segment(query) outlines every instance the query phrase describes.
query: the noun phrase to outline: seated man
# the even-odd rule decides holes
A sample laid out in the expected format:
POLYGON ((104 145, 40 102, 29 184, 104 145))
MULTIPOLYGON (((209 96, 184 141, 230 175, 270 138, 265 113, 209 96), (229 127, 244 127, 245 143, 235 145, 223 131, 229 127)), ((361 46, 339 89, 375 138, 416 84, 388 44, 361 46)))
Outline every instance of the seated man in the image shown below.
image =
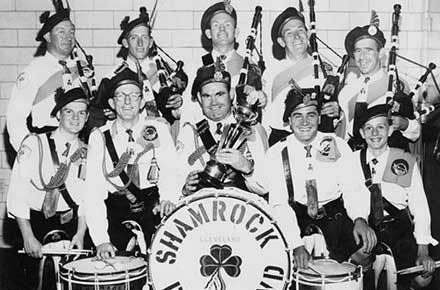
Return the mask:
MULTIPOLYGON (((366 142, 368 147, 356 153, 358 162, 363 170, 366 182, 371 194, 371 202, 370 223, 376 233, 379 242, 386 244, 391 249, 396 265, 397 270, 417 265, 423 265, 423 274, 414 280, 417 287, 426 287, 430 282, 436 265, 428 254, 428 244, 436 245, 439 243, 432 238, 430 228, 430 213, 420 173, 414 156, 397 148, 390 148, 388 144, 388 138, 393 132, 393 127, 389 125, 387 105, 377 105, 369 108, 359 120, 359 131, 362 137, 366 142)), ((413 275, 398 276, 398 289, 409 289, 413 275)))
POLYGON ((82 250, 86 231, 83 202, 83 191, 85 172, 85 161, 87 150, 86 145, 77 138, 87 119, 87 98, 81 88, 75 88, 66 92, 61 89, 57 91, 55 97, 56 104, 50 115, 57 118, 59 126, 55 131, 37 135, 28 135, 22 142, 13 168, 8 192, 7 205, 8 213, 16 220, 22 235, 24 249, 27 255, 35 259, 26 266, 26 273, 30 275, 26 284, 35 286, 39 260, 43 256, 42 247, 43 240, 47 234, 55 230, 64 230, 71 239, 70 248, 76 247, 82 250))
POLYGON ((210 185, 220 188, 226 183, 244 190, 252 191, 249 187, 245 186, 243 176, 252 171, 253 163, 261 160, 267 147, 265 132, 260 123, 244 125, 247 121, 241 122, 245 129, 242 136, 248 134, 244 141, 238 141, 233 145, 223 146, 226 142, 226 135, 233 132, 237 122, 233 113, 231 89, 231 77, 218 62, 214 65, 201 67, 198 71, 192 87, 193 97, 197 99, 205 118, 194 124, 188 122, 184 124, 177 141, 179 160, 181 167, 182 179, 186 178, 182 192, 184 195, 188 195, 207 185, 202 185, 201 175, 204 168, 211 166, 214 160, 227 166, 227 175, 224 182, 210 185))
POLYGON ((329 253, 330 258, 340 261, 347 261, 353 253, 360 249, 366 252, 370 252, 376 244, 375 232, 367 225, 367 219, 369 208, 368 190, 362 183, 362 177, 360 169, 356 167, 353 154, 342 138, 318 132, 318 126, 320 118, 317 101, 311 98, 311 89, 303 89, 297 91, 291 90, 286 100, 283 121, 289 122, 293 133, 267 150, 265 162, 255 164, 254 174, 248 178, 257 182, 264 188, 269 191, 269 204, 274 205, 290 205, 296 213, 302 236, 306 235, 309 227, 319 227, 323 233, 329 253))
POLYGON ((97 248, 97 256, 101 258, 114 257, 116 249, 121 250, 132 250, 130 243, 134 236, 128 226, 133 227, 143 232, 143 240, 138 242, 141 250, 146 250, 160 218, 172 211, 177 200, 179 188, 176 182, 174 162, 177 158, 173 142, 168 129, 168 125, 164 119, 150 116, 142 118, 139 111, 146 104, 142 94, 144 85, 137 74, 126 68, 111 79, 108 86, 109 104, 116 113, 116 119, 91 133, 89 141, 88 171, 85 191, 86 195, 87 221, 92 239, 97 248))

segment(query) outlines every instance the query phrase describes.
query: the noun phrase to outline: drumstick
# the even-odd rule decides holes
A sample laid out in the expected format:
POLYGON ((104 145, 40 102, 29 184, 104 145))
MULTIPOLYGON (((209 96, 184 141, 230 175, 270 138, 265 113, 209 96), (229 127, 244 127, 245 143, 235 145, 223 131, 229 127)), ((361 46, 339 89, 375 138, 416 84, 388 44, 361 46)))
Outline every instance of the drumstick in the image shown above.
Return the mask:
MULTIPOLYGON (((423 265, 419 265, 417 266, 410 267, 408 268, 402 269, 396 272, 396 274, 400 275, 404 275, 411 274, 423 271, 423 265)), ((435 261, 435 268, 436 268, 440 267, 440 259, 439 261, 435 261)))
MULTIPOLYGON (((43 249, 42 251, 43 255, 69 255, 86 254, 90 254, 94 252, 91 250, 72 249, 71 250, 61 249, 43 249)), ((19 250, 18 253, 23 254, 25 253, 25 250, 23 249, 21 250, 19 250)))

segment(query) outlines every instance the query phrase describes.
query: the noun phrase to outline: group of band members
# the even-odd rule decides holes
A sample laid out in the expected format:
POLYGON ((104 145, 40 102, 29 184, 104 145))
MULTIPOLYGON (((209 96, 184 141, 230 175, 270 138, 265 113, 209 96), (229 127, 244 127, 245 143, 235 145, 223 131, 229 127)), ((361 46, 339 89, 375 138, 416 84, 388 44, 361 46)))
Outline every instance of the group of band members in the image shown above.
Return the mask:
MULTIPOLYGON (((99 258, 113 257, 116 250, 133 250, 133 226, 142 228, 147 248, 161 218, 173 211, 178 200, 204 187, 234 186, 252 193, 265 196, 288 234, 297 267, 307 267, 311 257, 300 239, 316 227, 325 238, 330 258, 364 265, 382 249, 391 249, 398 269, 423 264, 423 273, 414 279, 398 279, 400 289, 430 284, 436 263, 429 257, 428 246, 437 244, 430 231, 430 215, 419 169, 412 154, 402 149, 420 137, 420 123, 406 114, 390 114, 385 99, 388 79, 380 61, 384 54, 385 38, 379 27, 372 24, 354 28, 345 37, 346 52, 353 59, 361 74, 348 79, 336 102, 319 103, 311 90, 316 82, 313 73, 313 60, 309 52, 309 34, 303 14, 293 7, 286 8, 274 21, 271 32, 275 62, 262 74, 258 65, 250 64, 246 89, 249 101, 255 103, 262 112, 262 121, 248 124, 246 136, 242 143, 223 147, 226 130, 237 129, 235 90, 244 59, 237 51, 237 13, 227 0, 210 6, 201 18, 202 42, 209 52, 203 56, 201 64, 189 65, 188 75, 181 71, 173 75, 181 90, 173 91, 163 105, 158 104, 163 87, 157 61, 157 49, 148 12, 141 6, 139 18, 131 20, 127 16, 121 23, 121 34, 117 42, 121 47, 119 55, 124 60, 102 80, 95 96, 91 96, 90 80, 85 80, 71 54, 77 47, 75 27, 70 18, 70 9, 58 3, 54 14, 44 13, 39 17, 43 25, 35 38, 41 43, 33 60, 18 77, 10 98, 7 116, 7 126, 11 143, 17 153, 11 177, 7 203, 8 214, 16 220, 22 236, 22 246, 30 257, 41 258, 45 235, 55 229, 67 231, 71 241, 69 248, 82 248, 89 235, 99 258), (335 130, 341 134, 318 132, 318 126, 324 115, 336 119, 335 130), (221 184, 209 174, 221 168, 225 171, 221 184), (354 153, 347 143, 349 139, 362 147, 354 153), (299 87, 292 88, 290 81, 293 77, 299 87)), ((318 78, 322 84, 331 69, 325 64, 318 78)), ((398 93, 406 93, 409 86, 405 85, 398 93)), ((403 102, 400 107, 413 105, 403 102)))

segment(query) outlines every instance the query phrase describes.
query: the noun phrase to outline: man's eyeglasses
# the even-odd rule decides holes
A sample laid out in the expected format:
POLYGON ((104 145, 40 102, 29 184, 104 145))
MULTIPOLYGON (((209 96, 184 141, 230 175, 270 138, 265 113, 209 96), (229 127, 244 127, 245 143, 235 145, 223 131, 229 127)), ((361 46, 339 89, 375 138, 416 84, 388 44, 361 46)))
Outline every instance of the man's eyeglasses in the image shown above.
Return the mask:
POLYGON ((138 101, 141 97, 142 96, 141 93, 131 93, 127 94, 123 92, 118 92, 120 93, 115 94, 114 98, 119 102, 124 102, 128 96, 130 102, 134 102, 138 101))

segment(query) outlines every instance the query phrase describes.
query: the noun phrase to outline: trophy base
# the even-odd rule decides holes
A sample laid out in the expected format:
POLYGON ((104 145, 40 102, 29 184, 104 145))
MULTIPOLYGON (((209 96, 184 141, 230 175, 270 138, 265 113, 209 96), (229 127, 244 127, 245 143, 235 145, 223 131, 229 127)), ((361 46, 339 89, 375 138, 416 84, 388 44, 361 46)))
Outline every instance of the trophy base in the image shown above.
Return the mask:
POLYGON ((223 182, 220 180, 207 174, 206 172, 200 172, 199 174, 200 184, 200 188, 209 187, 213 187, 217 189, 223 189, 224 187, 223 182))

